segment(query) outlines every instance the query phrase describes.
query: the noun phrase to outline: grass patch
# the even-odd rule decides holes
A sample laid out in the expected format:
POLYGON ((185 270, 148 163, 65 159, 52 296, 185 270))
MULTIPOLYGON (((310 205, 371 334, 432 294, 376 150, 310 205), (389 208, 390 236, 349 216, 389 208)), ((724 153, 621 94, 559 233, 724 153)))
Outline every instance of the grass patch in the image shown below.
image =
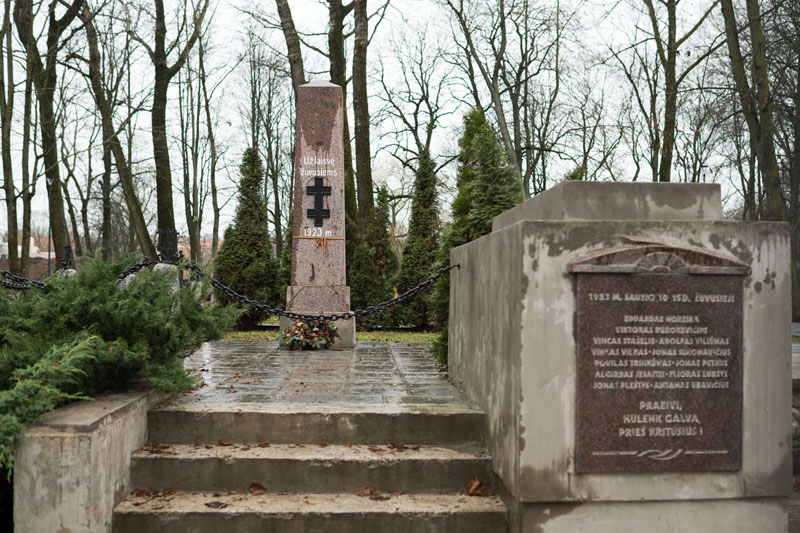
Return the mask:
POLYGON ((357 340, 368 342, 388 342, 411 343, 431 343, 439 336, 438 332, 420 332, 398 331, 364 331, 362 332, 357 332, 357 340))
POLYGON ((255 330, 253 331, 231 331, 222 337, 222 340, 243 340, 260 341, 273 340, 279 338, 279 330, 255 330))
POLYGON ((800 344, 800 336, 792 336, 792 343, 795 344, 800 344))
MULTIPOLYGON (((374 331, 368 332, 364 331, 362 332, 357 332, 357 340, 364 342, 389 342, 412 343, 426 343, 433 342, 439 334, 435 332, 381 331, 374 331)), ((279 336, 279 330, 257 330, 255 331, 232 331, 223 336, 222 340, 250 340, 254 341, 263 340, 276 340, 279 336)))

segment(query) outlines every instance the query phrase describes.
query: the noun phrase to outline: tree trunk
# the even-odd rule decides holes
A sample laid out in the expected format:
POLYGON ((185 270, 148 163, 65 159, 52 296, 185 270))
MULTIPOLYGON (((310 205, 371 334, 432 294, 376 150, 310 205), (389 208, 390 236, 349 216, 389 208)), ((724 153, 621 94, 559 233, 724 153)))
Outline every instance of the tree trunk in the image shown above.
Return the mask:
MULTIPOLYGON (((792 250, 792 258, 793 264, 797 264, 800 257, 800 66, 796 74, 796 90, 794 96, 794 112, 793 121, 794 141, 791 164, 789 209, 789 219, 791 232, 792 250)), ((800 34, 798 37, 798 47, 800 47, 800 34)))
POLYGON ((355 39, 353 63, 353 104, 354 110, 358 208, 360 232, 363 238, 367 236, 369 226, 373 219, 374 204, 369 131, 369 115, 367 91, 367 62, 368 28, 367 0, 352 0, 356 3, 354 8, 355 28, 355 39))
MULTIPOLYGON (((101 188, 102 198, 102 260, 109 261, 111 257, 111 194, 112 155, 109 143, 103 141, 103 171, 101 188)), ((106 130, 102 130, 105 139, 106 130)))
POLYGON ((192 203, 193 189, 190 183, 190 167, 189 142, 190 129, 192 134, 194 129, 190 127, 189 122, 194 120, 194 116, 186 117, 186 111, 193 115, 194 111, 193 106, 186 102, 186 94, 192 92, 190 71, 186 81, 182 76, 178 75, 178 109, 180 132, 180 151, 182 163, 182 169, 184 212, 189 237, 190 247, 189 257, 191 261, 196 262, 196 250, 194 246, 194 240, 195 226, 193 222, 193 213, 194 207, 192 203))
POLYGON ((70 241, 74 242, 73 255, 76 256, 83 256, 83 251, 80 239, 80 233, 78 228, 76 211, 69 195, 67 181, 65 181, 62 186, 64 198, 67 204, 67 211, 69 215, 72 232, 72 239, 67 241, 69 243, 70 241))
POLYGON ((676 0, 668 0, 666 4, 668 12, 668 38, 666 54, 666 61, 664 65, 665 75, 665 105, 663 135, 663 144, 661 152, 661 160, 659 166, 659 182, 671 182, 671 168, 674 150, 677 108, 676 45, 676 0))
POLYGON ((206 119, 208 139, 210 154, 210 185, 212 201, 213 221, 212 242, 211 259, 215 257, 217 252, 219 237, 220 207, 219 208, 216 180, 217 152, 210 107, 210 100, 207 88, 207 82, 204 64, 204 54, 203 41, 201 37, 199 44, 199 59, 200 79, 202 87, 203 103, 206 119))
POLYGON ((157 197, 157 225, 159 230, 175 230, 172 190, 172 181, 168 143, 166 132, 166 115, 167 95, 170 78, 169 79, 165 48, 165 18, 163 0, 155 0, 156 6, 156 41, 154 67, 155 71, 155 78, 152 103, 151 119, 152 125, 152 137, 157 197))
POLYGON ((30 142, 32 127, 32 107, 33 93, 31 69, 31 61, 27 57, 26 66, 25 97, 23 119, 22 153, 21 157, 22 173, 22 189, 21 193, 23 209, 22 232, 22 253, 20 259, 20 273, 24 276, 28 276, 30 253, 31 227, 31 203, 34 185, 31 181, 29 167, 30 142))
MULTIPOLYGON (((355 222, 359 220, 353 164, 348 115, 346 111, 347 99, 347 80, 344 35, 344 20, 355 4, 351 1, 345 8, 340 0, 329 0, 329 17, 328 48, 330 63, 330 74, 332 82, 342 87, 343 100, 345 112, 343 113, 344 159, 345 213, 350 221, 355 222)), ((348 238, 353 239, 359 236, 348 234, 348 238)), ((357 229, 358 225, 351 228, 357 229)))
POLYGON ((277 8, 285 41, 287 46, 287 55, 290 66, 291 77, 296 99, 296 91, 299 86, 306 83, 300 41, 294 24, 288 0, 276 0, 277 8))
POLYGON ((7 214, 8 252, 8 269, 15 274, 19 274, 21 266, 18 255, 18 243, 17 198, 13 177, 13 167, 11 151, 11 126, 13 115, 14 94, 12 41, 11 36, 11 7, 10 0, 5 0, 2 26, 0 32, 0 147, 2 154, 3 184, 7 214))

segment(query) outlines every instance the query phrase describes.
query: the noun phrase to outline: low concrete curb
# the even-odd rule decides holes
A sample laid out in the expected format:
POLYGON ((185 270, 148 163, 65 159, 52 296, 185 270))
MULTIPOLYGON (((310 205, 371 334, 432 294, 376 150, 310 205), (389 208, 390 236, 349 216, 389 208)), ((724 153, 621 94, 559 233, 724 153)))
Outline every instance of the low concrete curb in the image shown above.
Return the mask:
POLYGON ((15 533, 54 531, 65 532, 107 533, 111 531, 114 506, 125 497, 130 488, 130 465, 132 453, 142 447, 147 441, 147 410, 170 396, 148 390, 128 393, 103 396, 92 401, 76 402, 45 415, 40 423, 31 426, 24 431, 16 455, 14 482, 14 511, 15 533))

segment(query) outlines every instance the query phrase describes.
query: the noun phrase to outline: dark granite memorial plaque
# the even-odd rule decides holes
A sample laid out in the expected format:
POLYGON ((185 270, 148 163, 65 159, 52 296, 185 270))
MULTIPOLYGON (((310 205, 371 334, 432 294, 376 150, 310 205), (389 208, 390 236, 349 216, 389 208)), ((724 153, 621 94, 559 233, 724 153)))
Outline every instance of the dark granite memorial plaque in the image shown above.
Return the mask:
POLYGON ((743 277, 750 269, 737 260, 691 247, 678 247, 652 241, 602 251, 570 264, 570 270, 577 275, 577 398, 576 471, 580 473, 711 471, 735 471, 741 469, 742 423, 742 365, 743 277))

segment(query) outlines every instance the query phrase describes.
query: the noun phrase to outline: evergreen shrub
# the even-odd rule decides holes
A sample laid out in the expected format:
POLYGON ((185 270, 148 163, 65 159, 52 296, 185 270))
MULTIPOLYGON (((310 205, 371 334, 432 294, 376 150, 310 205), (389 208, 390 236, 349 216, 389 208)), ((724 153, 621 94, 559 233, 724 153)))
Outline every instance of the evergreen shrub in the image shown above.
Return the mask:
MULTIPOLYGON (((263 183, 264 169, 261 159, 256 148, 249 148, 245 151, 240 169, 241 179, 238 185, 238 204, 233 224, 224 231, 224 240, 215 260, 215 276, 219 281, 238 292, 260 302, 274 305, 278 303, 280 282, 277 262, 272 260, 272 246, 268 226, 267 209, 261 188, 263 183)), ((251 329, 265 318, 262 312, 252 309, 247 309, 241 314, 237 325, 242 329, 251 329)), ((234 303, 224 294, 217 292, 220 301, 226 304, 234 303)), ((291 246, 291 241, 287 241, 287 246, 291 246)))
MULTIPOLYGON (((464 133, 459 142, 457 185, 457 194, 452 203, 452 221, 445 230, 437 257, 436 269, 449 261, 450 250, 467 243, 491 232, 492 219, 520 202, 522 198, 520 183, 508 161, 506 154, 495 132, 480 110, 474 109, 464 117, 464 133)), ((450 281, 448 275, 436 282, 431 299, 434 324, 443 331, 434 343, 434 352, 441 367, 447 366, 449 299, 450 281)))
MULTIPOLYGON (((379 185, 377 192, 377 199, 373 222, 369 228, 369 233, 357 243, 348 262, 348 283, 351 288, 351 309, 360 309, 386 301, 394 297, 392 281, 397 271, 398 259, 391 246, 389 234, 390 217, 389 212, 389 193, 385 185, 379 185)), ((396 320, 392 309, 364 316, 359 319, 359 326, 393 326, 396 320)))
MULTIPOLYGON (((411 289, 430 276, 436 269, 439 231, 440 227, 437 188, 438 184, 433 161, 427 151, 423 150, 419 156, 418 165, 415 175, 415 186, 412 202, 408 234, 402 254, 402 263, 396 279, 397 293, 402 293, 411 289)), ((424 292, 397 307, 401 323, 413 325, 420 328, 430 328, 432 321, 431 296, 430 292, 424 292)))
POLYGON ((109 263, 91 259, 74 277, 55 279, 44 289, 32 289, 13 295, 0 293, 0 467, 10 471, 13 466, 13 450, 20 430, 43 414, 68 401, 108 391, 113 392, 127 389, 136 381, 144 380, 160 391, 175 392, 189 388, 191 380, 184 370, 180 358, 190 353, 206 340, 217 338, 234 323, 239 311, 230 308, 204 307, 197 291, 187 287, 174 293, 170 291, 171 281, 178 271, 141 272, 125 286, 117 287, 117 279, 130 261, 122 260, 109 263))

